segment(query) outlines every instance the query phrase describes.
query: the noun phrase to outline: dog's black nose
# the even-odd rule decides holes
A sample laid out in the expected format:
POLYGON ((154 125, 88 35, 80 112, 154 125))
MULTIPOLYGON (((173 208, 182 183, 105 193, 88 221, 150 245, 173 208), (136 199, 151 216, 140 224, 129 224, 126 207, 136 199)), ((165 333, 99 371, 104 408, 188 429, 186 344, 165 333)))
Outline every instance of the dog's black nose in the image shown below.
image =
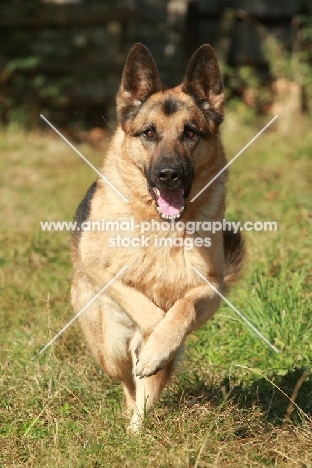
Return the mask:
POLYGON ((157 177, 157 181, 162 187, 166 188, 175 187, 181 183, 183 174, 180 166, 175 165, 173 166, 162 166, 157 168, 156 177, 157 177))

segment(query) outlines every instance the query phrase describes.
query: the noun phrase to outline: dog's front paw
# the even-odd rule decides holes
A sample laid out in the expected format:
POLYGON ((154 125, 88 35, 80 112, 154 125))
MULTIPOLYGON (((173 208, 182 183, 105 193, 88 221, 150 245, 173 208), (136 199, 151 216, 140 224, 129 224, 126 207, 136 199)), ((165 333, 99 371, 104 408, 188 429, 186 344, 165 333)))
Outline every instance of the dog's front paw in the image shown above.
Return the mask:
POLYGON ((157 340, 153 340, 153 336, 152 334, 139 356, 136 367, 136 375, 141 378, 150 376, 156 374, 159 370, 163 369, 170 360, 172 356, 169 348, 163 346, 163 343, 157 343, 157 340))
POLYGON ((168 361, 165 356, 159 356, 155 354, 149 355, 151 354, 144 353, 140 358, 137 364, 136 369, 136 374, 138 378, 148 377, 155 374, 164 367, 168 361))

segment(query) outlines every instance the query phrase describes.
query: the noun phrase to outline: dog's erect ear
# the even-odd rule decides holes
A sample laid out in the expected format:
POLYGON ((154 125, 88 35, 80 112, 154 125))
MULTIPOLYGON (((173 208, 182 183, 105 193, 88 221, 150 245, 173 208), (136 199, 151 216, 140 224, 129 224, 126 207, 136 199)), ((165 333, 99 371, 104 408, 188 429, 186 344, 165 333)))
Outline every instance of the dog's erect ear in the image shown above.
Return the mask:
POLYGON ((217 59, 213 49, 210 45, 203 45, 192 56, 188 65, 182 85, 182 91, 192 96, 205 115, 207 119, 215 121, 217 123, 221 123, 223 119, 223 114, 224 96, 217 59))
POLYGON ((142 104, 149 96, 161 90, 161 84, 158 71, 156 65, 152 56, 146 47, 139 43, 137 43, 130 49, 123 72, 121 84, 117 96, 117 118, 120 123, 124 123, 125 121, 134 117, 142 104))

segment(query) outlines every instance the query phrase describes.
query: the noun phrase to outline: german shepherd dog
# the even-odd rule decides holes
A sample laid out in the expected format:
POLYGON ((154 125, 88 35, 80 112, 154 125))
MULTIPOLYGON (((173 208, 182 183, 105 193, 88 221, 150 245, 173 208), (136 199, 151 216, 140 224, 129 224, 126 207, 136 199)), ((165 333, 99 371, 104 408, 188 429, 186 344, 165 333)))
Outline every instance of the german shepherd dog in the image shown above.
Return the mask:
POLYGON ((223 118, 224 95, 216 56, 210 44, 201 46, 191 58, 181 85, 167 90, 162 84, 153 57, 142 44, 134 44, 127 58, 117 96, 117 114, 118 124, 100 171, 129 201, 124 201, 102 178, 98 178, 89 189, 76 212, 77 229, 72 236, 72 258, 74 273, 72 283, 72 302, 75 314, 82 310, 107 283, 115 277, 122 268, 128 267, 80 316, 81 326, 94 356, 109 376, 122 382, 128 410, 132 413, 130 429, 137 431, 147 410, 153 405, 172 373, 174 364, 187 336, 206 322, 219 307, 220 298, 214 288, 224 294, 227 287, 239 273, 243 257, 243 243, 239 234, 228 231, 209 232, 209 244, 204 242, 207 232, 201 227, 204 221, 223 222, 225 207, 225 172, 221 173, 211 185, 192 202, 192 198, 227 164, 218 130, 223 118), (151 228, 145 232, 142 244, 129 243, 138 239, 138 232, 129 228, 125 231, 97 230, 82 230, 83 223, 104 220, 122 223, 151 223, 151 228), (116 241, 118 233, 130 238, 126 247, 116 241), (196 223, 196 231, 191 234, 185 228, 188 222, 196 223), (193 248, 185 248, 185 241, 194 240, 193 248), (196 268, 209 282, 204 281, 191 267, 196 268), (151 229, 156 221, 165 229, 151 229), (159 243, 166 240, 174 244, 159 243))

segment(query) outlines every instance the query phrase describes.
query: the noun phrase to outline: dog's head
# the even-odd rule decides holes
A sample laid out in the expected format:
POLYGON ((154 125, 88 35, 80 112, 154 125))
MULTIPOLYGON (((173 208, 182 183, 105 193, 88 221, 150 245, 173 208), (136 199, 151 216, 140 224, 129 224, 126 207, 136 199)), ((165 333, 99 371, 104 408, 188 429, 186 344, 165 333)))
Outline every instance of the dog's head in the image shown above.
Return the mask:
POLYGON ((182 85, 167 90, 161 84, 157 68, 149 51, 141 44, 135 44, 130 50, 123 73, 120 87, 117 97, 117 115, 120 126, 127 135, 126 146, 128 155, 136 166, 140 169, 146 178, 149 192, 156 203, 158 213, 163 220, 174 221, 180 219, 185 209, 185 201, 190 193, 194 176, 207 168, 211 160, 219 125, 223 118, 224 96, 216 56, 211 46, 205 44, 197 50, 191 58, 182 85))

